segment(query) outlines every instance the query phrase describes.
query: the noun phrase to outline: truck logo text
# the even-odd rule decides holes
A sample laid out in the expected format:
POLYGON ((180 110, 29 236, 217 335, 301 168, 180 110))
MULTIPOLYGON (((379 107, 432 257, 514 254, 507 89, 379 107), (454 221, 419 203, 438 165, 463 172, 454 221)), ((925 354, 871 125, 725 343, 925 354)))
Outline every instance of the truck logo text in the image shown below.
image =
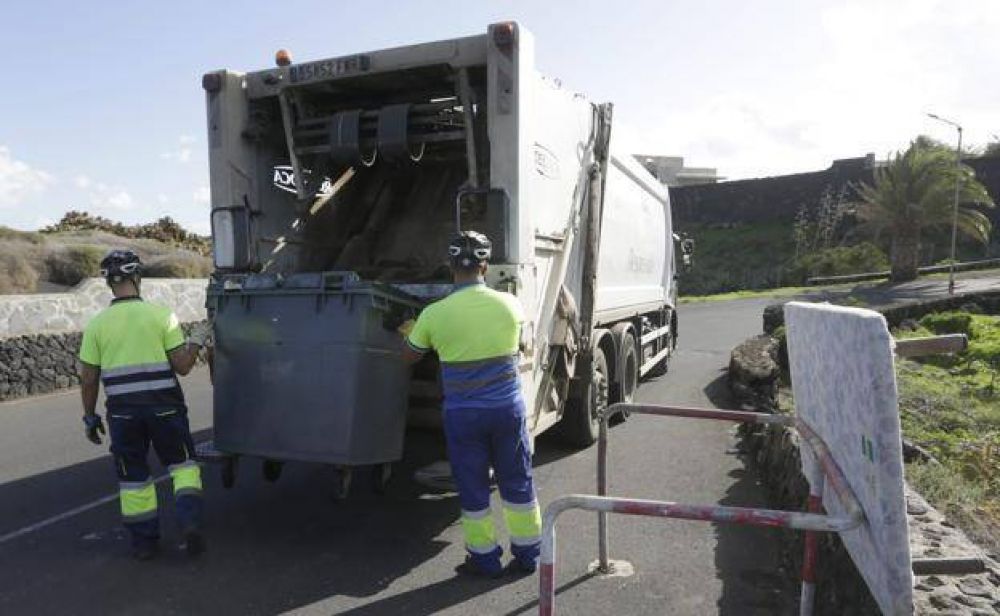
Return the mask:
MULTIPOLYGON (((273 169, 273 185, 280 190, 294 194, 297 192, 297 187, 295 175, 293 168, 289 165, 276 165, 273 169)), ((328 177, 324 177, 319 188, 314 195, 322 195, 329 194, 332 190, 332 180, 328 177)), ((311 170, 303 170, 303 175, 308 179, 311 175, 311 170)))
POLYGON ((559 161, 557 156, 550 150, 539 143, 535 143, 533 151, 534 164, 537 172, 544 177, 551 179, 557 179, 559 176, 559 161))

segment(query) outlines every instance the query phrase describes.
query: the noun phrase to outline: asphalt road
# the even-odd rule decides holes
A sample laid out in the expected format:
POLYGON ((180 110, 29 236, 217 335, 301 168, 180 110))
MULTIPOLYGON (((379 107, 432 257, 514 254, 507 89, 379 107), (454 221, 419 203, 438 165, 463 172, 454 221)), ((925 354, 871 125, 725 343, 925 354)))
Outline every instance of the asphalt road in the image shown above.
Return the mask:
MULTIPOLYGON (((322 466, 288 465, 278 484, 265 483, 254 460, 243 463, 235 489, 223 490, 216 468, 206 468, 208 554, 193 562, 177 551, 178 535, 172 521, 166 482, 159 485, 165 549, 158 560, 140 564, 129 559, 127 540, 117 521, 116 481, 106 448, 90 445, 83 436, 76 392, 0 404, 0 614, 406 614, 527 614, 537 610, 537 577, 483 581, 456 576, 452 568, 464 558, 455 495, 429 492, 411 480, 414 469, 444 456, 442 439, 434 433, 414 430, 408 435, 406 456, 387 495, 379 497, 366 490, 364 477, 358 477, 351 500, 336 505, 330 498, 331 472, 322 466)), ((777 533, 785 532, 643 518, 611 517, 611 556, 634 564, 633 576, 602 578, 589 575, 586 568, 596 557, 595 514, 568 512, 559 522, 558 608, 566 614, 784 614, 794 607, 794 594, 777 570, 777 533)), ((609 476, 611 494, 687 502, 761 505, 761 491, 736 454, 732 426, 713 422, 635 417, 612 429, 609 476)), ((640 400, 726 406, 724 370, 731 347, 759 331, 766 299, 684 306, 681 310, 682 337, 669 374, 641 386, 640 400)), ((577 452, 564 449, 554 439, 543 437, 537 443, 535 470, 541 504, 567 493, 594 492, 596 448, 577 452)), ((197 441, 211 438, 208 383, 204 371, 184 379, 197 441)))

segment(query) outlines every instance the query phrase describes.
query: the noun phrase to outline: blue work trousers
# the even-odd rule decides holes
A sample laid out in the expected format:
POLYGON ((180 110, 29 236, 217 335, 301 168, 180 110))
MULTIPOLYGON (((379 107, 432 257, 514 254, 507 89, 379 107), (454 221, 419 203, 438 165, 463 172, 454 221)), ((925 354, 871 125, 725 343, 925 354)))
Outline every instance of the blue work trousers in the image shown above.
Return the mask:
POLYGON ((200 470, 194 459, 194 444, 190 433, 186 408, 127 407, 109 410, 107 414, 112 453, 117 474, 120 481, 120 500, 125 527, 131 532, 133 545, 156 542, 159 538, 159 526, 155 487, 153 483, 147 458, 151 444, 162 465, 169 470, 173 483, 176 517, 183 530, 200 528, 202 513, 202 503, 200 470))
POLYGON ((493 468, 503 505, 505 520, 510 534, 512 554, 523 566, 534 569, 539 554, 540 536, 540 515, 532 478, 530 439, 526 424, 526 415, 523 400, 493 408, 447 408, 444 415, 446 438, 452 473, 458 488, 467 550, 478 568, 491 572, 499 570, 502 550, 496 540, 490 507, 490 468, 493 468))

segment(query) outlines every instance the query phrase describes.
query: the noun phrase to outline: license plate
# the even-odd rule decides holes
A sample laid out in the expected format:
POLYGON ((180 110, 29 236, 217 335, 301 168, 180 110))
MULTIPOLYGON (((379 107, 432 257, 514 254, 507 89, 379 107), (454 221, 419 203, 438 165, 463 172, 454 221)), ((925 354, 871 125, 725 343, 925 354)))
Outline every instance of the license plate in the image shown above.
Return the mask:
POLYGON ((290 67, 290 82, 296 84, 304 82, 335 78, 367 71, 370 67, 370 57, 363 55, 355 55, 346 57, 323 60, 294 65, 290 67))

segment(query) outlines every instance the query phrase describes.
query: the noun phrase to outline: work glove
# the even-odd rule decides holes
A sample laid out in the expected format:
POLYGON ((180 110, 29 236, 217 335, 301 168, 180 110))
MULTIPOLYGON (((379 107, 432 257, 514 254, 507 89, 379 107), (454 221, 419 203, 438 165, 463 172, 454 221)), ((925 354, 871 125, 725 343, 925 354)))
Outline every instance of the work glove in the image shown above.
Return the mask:
POLYGON ((83 417, 83 421, 85 425, 85 433, 88 439, 93 443, 98 445, 102 443, 99 433, 102 434, 107 434, 101 416, 95 413, 96 414, 88 414, 83 417))
POLYGON ((398 326, 397 331, 406 339, 408 339, 410 334, 412 331, 415 324, 415 319, 408 319, 398 326))
POLYGON ((213 340, 211 323, 207 322, 193 324, 188 337, 188 343, 196 345, 203 348, 207 348, 213 346, 213 340))

